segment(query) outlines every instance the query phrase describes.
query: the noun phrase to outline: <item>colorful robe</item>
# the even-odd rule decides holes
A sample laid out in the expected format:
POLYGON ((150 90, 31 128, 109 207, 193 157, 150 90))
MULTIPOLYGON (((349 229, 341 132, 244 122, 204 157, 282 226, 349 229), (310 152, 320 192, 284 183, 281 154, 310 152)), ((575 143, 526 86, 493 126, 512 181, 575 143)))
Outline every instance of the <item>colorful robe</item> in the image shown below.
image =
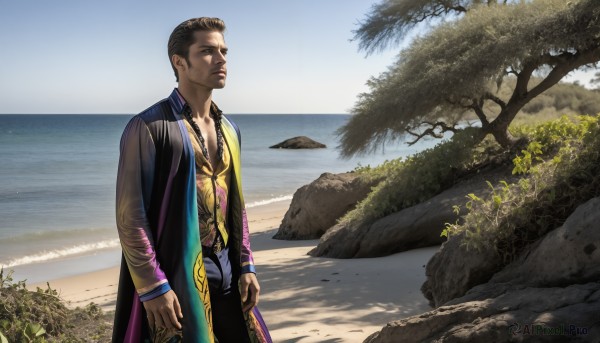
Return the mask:
MULTIPOLYGON (((175 89, 170 97, 159 102, 131 119, 124 131, 121 141, 116 203, 117 226, 121 240, 123 253, 112 342, 142 342, 149 341, 150 334, 143 305, 140 300, 140 296, 168 286, 176 293, 183 311, 182 332, 185 342, 207 343, 216 341, 212 331, 209 289, 203 262, 198 220, 197 197, 194 152, 182 116, 183 104, 175 89)), ((253 270, 253 262, 249 242, 249 235, 241 184, 240 134, 237 126, 227 118, 223 117, 222 128, 233 165, 228 197, 228 213, 229 243, 234 279, 238 279, 243 267, 244 271, 253 270)), ((244 314, 252 343, 271 342, 271 338, 257 307, 244 314)))

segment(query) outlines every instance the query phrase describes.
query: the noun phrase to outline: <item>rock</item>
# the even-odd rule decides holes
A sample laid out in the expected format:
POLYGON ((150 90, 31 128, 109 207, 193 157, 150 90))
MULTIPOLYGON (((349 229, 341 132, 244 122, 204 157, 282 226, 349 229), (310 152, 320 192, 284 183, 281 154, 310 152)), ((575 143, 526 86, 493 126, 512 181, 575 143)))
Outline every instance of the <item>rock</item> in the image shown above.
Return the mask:
POLYGON ((360 245, 360 240, 364 239, 366 229, 362 232, 360 223, 356 224, 337 223, 326 232, 321 238, 317 246, 309 251, 308 255, 315 257, 351 258, 353 258, 360 245), (336 245, 336 240, 339 244, 339 246, 336 245))
POLYGON ((600 231, 597 226, 600 221, 600 197, 591 200, 581 205, 568 217, 563 226, 550 232, 541 239, 517 260, 495 275, 491 282, 505 282, 510 281, 530 285, 561 286, 575 282, 581 283, 591 281, 600 280, 600 231))
POLYGON ((305 136, 299 136, 297 137, 291 138, 270 147, 270 148, 299 149, 309 149, 322 148, 326 148, 326 145, 315 141, 305 136))
POLYGON ((475 249, 467 250, 462 244, 462 239, 463 235, 461 234, 452 237, 443 244, 441 248, 430 260, 427 264, 425 272, 427 279, 421 288, 422 292, 429 301, 432 306, 437 307, 442 305, 452 299, 462 296, 471 288, 477 285, 487 282, 501 267, 501 260, 494 251, 489 250, 479 251, 475 249))
POLYGON ((499 169, 483 173, 464 181, 441 193, 429 200, 380 219, 372 223, 338 224, 325 233, 317 246, 308 253, 312 256, 318 256, 338 258, 358 258, 382 256, 413 249, 441 244, 444 240, 440 235, 446 223, 455 222, 460 218, 453 212, 453 205, 463 205, 466 201, 466 195, 470 193, 480 194, 489 192, 489 187, 484 180, 490 180, 493 184, 500 180, 510 178, 509 170, 499 169))
POLYGON ((338 174, 324 173, 316 180, 298 189, 294 195, 290 207, 286 213, 278 231, 273 238, 278 239, 317 239, 336 223, 337 219, 353 208, 361 200, 366 197, 376 182, 365 182, 355 173, 344 173, 338 174))
POLYGON ((470 300, 457 299, 449 305, 415 316, 389 323, 380 331, 373 334, 366 339, 364 343, 431 342, 493 342, 497 343, 508 342, 600 342, 600 323, 597 318, 600 311, 600 282, 574 285, 562 288, 540 288, 491 283, 479 288, 480 296, 470 300))
MULTIPOLYGON (((568 218, 562 226, 550 232, 522 252, 519 257, 492 277, 490 281, 471 288, 467 293, 446 302, 440 307, 427 313, 390 323, 381 330, 368 337, 365 341, 371 343, 394 342, 549 342, 600 342, 600 322, 598 318, 600 306, 600 252, 596 247, 600 245, 600 234, 596 224, 600 219, 600 198, 595 198, 578 207, 568 218)), ((441 248, 460 253, 454 255, 463 263, 468 260, 459 248, 446 248, 459 240, 451 239, 441 248)), ((449 253, 446 259, 437 261, 437 270, 446 269, 443 261, 450 262, 452 257, 449 253)), ((446 299, 452 297, 448 289, 441 293, 446 299)), ((456 276, 451 281, 446 274, 448 284, 457 280, 456 276)), ((428 275, 431 280, 437 281, 435 275, 428 275)), ((464 289, 464 282, 458 285, 464 289)), ((444 302, 441 298, 436 303, 444 302)), ((467 265, 466 270, 473 268, 467 265)), ((485 256, 474 257, 480 259, 485 256)))
POLYGON ((593 224, 600 221, 600 198, 595 198, 580 206, 569 217, 561 228, 555 229, 524 251, 516 261, 507 266, 503 266, 498 256, 491 251, 467 250, 461 247, 461 234, 449 240, 429 261, 426 268, 427 279, 421 289, 423 293, 431 302, 432 306, 440 306, 452 299, 463 295, 472 287, 489 281, 498 282, 506 282, 511 281, 534 286, 563 286, 576 280, 580 283, 600 279, 600 252, 593 247, 600 247, 600 233, 593 224))

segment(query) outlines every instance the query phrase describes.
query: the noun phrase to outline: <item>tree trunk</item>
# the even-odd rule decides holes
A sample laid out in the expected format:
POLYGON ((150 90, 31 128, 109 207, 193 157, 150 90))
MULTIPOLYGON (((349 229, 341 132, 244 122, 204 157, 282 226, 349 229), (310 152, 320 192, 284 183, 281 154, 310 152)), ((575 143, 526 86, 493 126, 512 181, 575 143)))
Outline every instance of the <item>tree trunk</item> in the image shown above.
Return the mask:
POLYGON ((588 50, 574 53, 566 52, 559 55, 553 55, 547 54, 525 65, 524 69, 517 75, 517 83, 510 99, 503 107, 499 115, 488 125, 482 125, 484 132, 492 134, 500 145, 506 148, 510 147, 516 142, 507 130, 509 126, 523 106, 537 96, 557 83, 571 71, 587 64, 599 62, 600 56, 600 47, 594 46, 588 50), (551 65, 554 67, 543 80, 533 88, 528 89, 529 81, 533 71, 544 65, 551 65))
POLYGON ((495 139, 502 147, 506 148, 510 148, 515 142, 514 138, 512 137, 508 131, 508 128, 504 128, 496 126, 489 133, 493 135, 495 139))
POLYGON ((513 97, 512 102, 507 105, 491 123, 484 128, 487 134, 492 134, 497 142, 504 148, 510 148, 515 143, 515 139, 510 134, 508 130, 509 125, 514 119, 519 111, 526 102, 515 100, 517 97, 513 97))

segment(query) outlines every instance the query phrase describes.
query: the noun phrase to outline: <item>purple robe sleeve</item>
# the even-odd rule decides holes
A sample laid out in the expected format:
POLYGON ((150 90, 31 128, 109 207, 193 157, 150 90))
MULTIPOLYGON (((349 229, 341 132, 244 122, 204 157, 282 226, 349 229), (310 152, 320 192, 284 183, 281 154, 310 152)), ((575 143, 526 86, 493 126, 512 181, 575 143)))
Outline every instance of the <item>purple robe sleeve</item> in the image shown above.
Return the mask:
POLYGON ((137 116, 130 121, 125 129, 121 139, 119 164, 117 178, 116 201, 116 215, 117 227, 124 257, 136 289, 142 301, 148 300, 165 293, 170 289, 165 274, 160 268, 154 249, 154 242, 147 214, 149 209, 152 190, 155 164, 155 146, 151 135, 145 122, 137 116))
POLYGON ((248 272, 256 273, 254 262, 250 245, 250 241, 248 223, 247 217, 245 208, 242 211, 242 221, 243 225, 242 238, 242 243, 241 256, 242 268, 241 272, 244 273, 250 273, 248 272))

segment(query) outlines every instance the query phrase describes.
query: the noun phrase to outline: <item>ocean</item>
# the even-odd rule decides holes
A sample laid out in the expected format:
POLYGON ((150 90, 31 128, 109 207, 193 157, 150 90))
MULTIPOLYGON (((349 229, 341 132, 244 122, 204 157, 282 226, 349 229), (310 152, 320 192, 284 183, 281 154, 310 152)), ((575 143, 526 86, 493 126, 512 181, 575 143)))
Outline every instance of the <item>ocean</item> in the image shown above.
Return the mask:
MULTIPOLYGON (((0 115, 0 267, 14 271, 13 279, 40 282, 119 265, 121 256, 114 216, 115 183, 121 134, 131 115, 0 115)), ((349 115, 245 115, 230 115, 242 131, 242 176, 245 199, 248 208, 291 199, 296 189, 312 181, 325 172, 336 173, 350 171, 359 165, 377 165, 388 159, 403 157, 434 145, 437 141, 427 140, 411 146, 401 143, 388 145, 384 150, 370 155, 342 160, 336 147, 338 143, 335 131, 349 119, 349 115), (302 134, 327 145, 326 149, 303 150, 269 149, 269 146, 302 134)))

